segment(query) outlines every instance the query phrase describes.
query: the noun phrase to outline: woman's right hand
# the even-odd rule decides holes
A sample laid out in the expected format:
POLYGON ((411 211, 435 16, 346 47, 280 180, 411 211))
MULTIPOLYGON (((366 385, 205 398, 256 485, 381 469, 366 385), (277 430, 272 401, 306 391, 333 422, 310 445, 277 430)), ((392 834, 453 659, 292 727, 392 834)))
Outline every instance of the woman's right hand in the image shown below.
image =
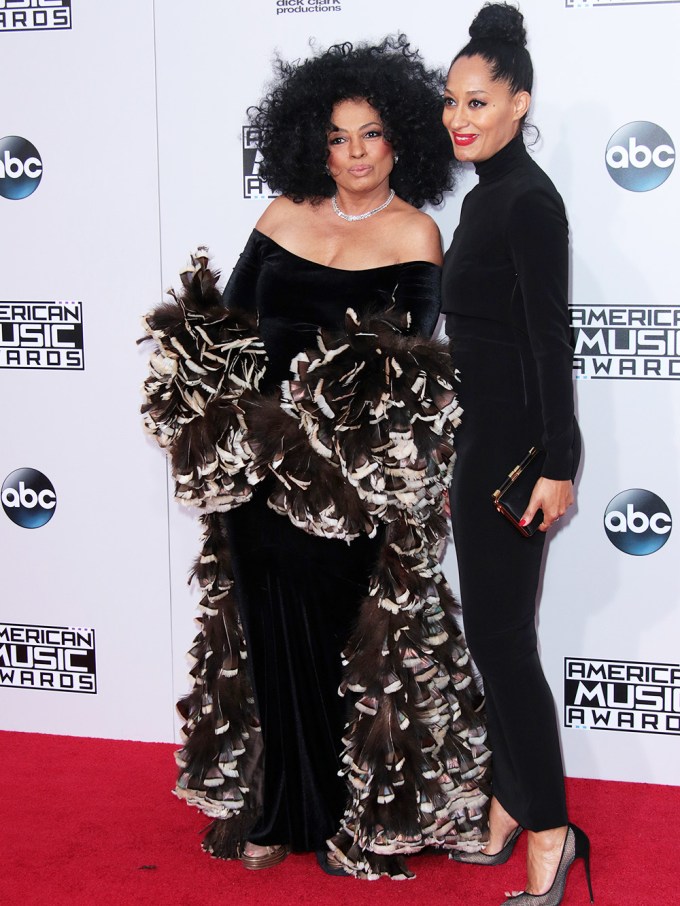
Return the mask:
POLYGON ((573 487, 571 480, 556 480, 540 477, 535 485, 528 505, 520 522, 521 527, 531 523, 540 508, 543 513, 543 520, 539 526, 540 531, 545 532, 561 517, 574 502, 573 487))

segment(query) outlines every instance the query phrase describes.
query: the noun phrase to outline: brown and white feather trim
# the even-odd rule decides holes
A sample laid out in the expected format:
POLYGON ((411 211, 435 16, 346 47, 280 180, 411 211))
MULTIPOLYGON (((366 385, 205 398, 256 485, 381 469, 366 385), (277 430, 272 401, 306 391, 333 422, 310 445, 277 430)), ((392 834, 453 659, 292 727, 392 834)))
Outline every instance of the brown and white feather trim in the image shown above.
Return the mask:
POLYGON ((169 291, 174 301, 166 303, 143 319, 147 339, 155 341, 156 347, 150 358, 150 374, 143 386, 144 402, 142 412, 145 429, 170 453, 177 497, 181 503, 196 506, 209 512, 229 509, 251 498, 253 492, 248 467, 251 457, 243 445, 245 429, 237 401, 257 390, 268 362, 264 345, 257 335, 256 319, 246 313, 223 308, 216 285, 220 273, 210 270, 205 249, 199 249, 182 275, 183 289, 179 294, 169 291))
MULTIPOLYGON (((200 630, 189 653, 194 663, 190 672, 194 680, 193 690, 177 704, 184 723, 182 730, 186 742, 175 755, 180 771, 175 791, 178 796, 221 822, 228 821, 230 833, 219 835, 219 857, 228 858, 237 856, 240 834, 246 834, 257 818, 260 799, 262 740, 250 679, 246 668, 247 652, 233 589, 234 583, 226 534, 218 514, 202 516, 205 527, 203 548, 192 572, 203 590, 198 619, 200 630)), ((208 838, 203 845, 210 851, 212 843, 208 838)))
POLYGON ((202 587, 200 630, 192 650, 194 689, 179 705, 187 741, 177 757, 181 770, 176 793, 215 819, 203 847, 222 859, 234 856, 258 814, 261 748, 258 718, 245 665, 247 654, 235 601, 227 538, 218 512, 248 501, 253 486, 269 475, 276 479, 267 503, 299 528, 317 536, 348 540, 383 527, 383 542, 355 630, 346 648, 341 692, 353 705, 353 716, 345 730, 343 764, 350 797, 340 830, 328 844, 350 871, 360 877, 410 877, 402 857, 426 846, 471 850, 482 848, 485 837, 490 778, 482 699, 473 678, 468 652, 455 619, 456 605, 439 566, 447 529, 442 509, 455 458, 454 435, 460 419, 455 375, 446 349, 438 343, 409 335, 406 315, 380 310, 360 319, 349 309, 344 332, 319 331, 317 347, 300 353, 291 364, 291 379, 268 398, 257 392, 267 360, 252 317, 220 307, 215 276, 200 253, 182 278, 185 290, 174 301, 146 319, 147 333, 156 341, 143 411, 146 428, 170 451, 179 499, 204 509, 205 541, 194 572, 202 587))

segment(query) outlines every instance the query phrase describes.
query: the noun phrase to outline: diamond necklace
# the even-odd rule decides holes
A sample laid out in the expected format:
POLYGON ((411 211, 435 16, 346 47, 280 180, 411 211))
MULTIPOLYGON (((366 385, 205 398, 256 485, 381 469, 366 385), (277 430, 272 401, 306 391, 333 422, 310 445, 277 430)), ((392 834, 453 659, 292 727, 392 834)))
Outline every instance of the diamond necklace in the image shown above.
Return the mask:
POLYGON ((395 196, 395 190, 391 189, 390 193, 386 201, 377 207, 360 215, 349 215, 339 209, 337 202, 337 192, 332 197, 332 207, 333 211, 336 215, 349 222, 362 221, 382 211, 391 203, 395 196))

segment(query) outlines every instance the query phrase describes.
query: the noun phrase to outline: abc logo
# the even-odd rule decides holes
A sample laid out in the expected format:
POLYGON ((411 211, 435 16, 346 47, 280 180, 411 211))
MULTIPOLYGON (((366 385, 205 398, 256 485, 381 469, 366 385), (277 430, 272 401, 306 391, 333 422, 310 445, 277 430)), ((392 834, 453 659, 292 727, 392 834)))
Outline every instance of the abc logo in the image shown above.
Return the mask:
POLYGON ((42 163, 39 153, 33 144, 24 138, 17 136, 6 136, 0 140, 0 195, 8 199, 22 199, 32 194, 38 186, 42 177, 42 163))
POLYGON ((643 489, 630 489, 620 493, 611 500, 606 510, 604 521, 606 534, 615 547, 628 554, 642 556, 656 552, 667 542, 672 526, 672 520, 670 512, 664 501, 654 493, 643 489))
POLYGON ((675 162, 675 150, 672 140, 666 131, 654 123, 643 121, 636 121, 621 127, 609 140, 606 153, 606 163, 609 174, 618 185, 630 191, 643 192, 657 188, 669 177, 675 162))
POLYGON ((38 528, 46 524, 53 516, 57 502, 54 487, 47 477, 41 472, 31 468, 23 468, 14 471, 6 478, 2 486, 1 498, 4 511, 15 524, 28 529, 38 528))

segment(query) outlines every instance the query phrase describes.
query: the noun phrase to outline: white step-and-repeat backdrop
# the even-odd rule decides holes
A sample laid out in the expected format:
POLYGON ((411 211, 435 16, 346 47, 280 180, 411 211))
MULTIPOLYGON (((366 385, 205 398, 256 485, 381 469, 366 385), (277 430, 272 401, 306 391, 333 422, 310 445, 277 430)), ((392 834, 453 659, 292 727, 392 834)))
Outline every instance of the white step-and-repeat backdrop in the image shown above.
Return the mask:
MULTIPOLYGON (((430 64, 445 67, 462 44, 480 0, 191 0, 0 0, 0 51, 6 76, 0 113, 0 356, 2 442, 0 449, 2 582, 0 586, 0 727, 5 729, 165 741, 178 738, 173 702, 189 688, 185 653, 193 637, 196 594, 185 581, 200 535, 197 519, 172 502, 163 455, 143 436, 138 411, 147 352, 136 347, 140 315, 159 301, 196 245, 204 242, 227 275, 268 198, 258 175, 257 137, 247 127, 246 108, 260 99, 276 51, 289 60, 304 57, 315 47, 405 31, 430 64)), ((532 117, 542 134, 533 151, 564 196, 572 229, 572 318, 575 340, 574 379, 586 449, 575 511, 550 541, 539 615, 543 659, 559 710, 567 773, 574 776, 680 784, 680 532, 673 532, 673 516, 680 511, 680 299, 677 288, 680 175, 673 172, 680 131, 680 79, 676 62, 680 4, 677 0, 522 0, 537 75, 532 117)), ((465 170, 458 189, 434 215, 447 245, 475 173, 465 170)), ((450 549, 445 566, 456 587, 455 559, 450 549)))

